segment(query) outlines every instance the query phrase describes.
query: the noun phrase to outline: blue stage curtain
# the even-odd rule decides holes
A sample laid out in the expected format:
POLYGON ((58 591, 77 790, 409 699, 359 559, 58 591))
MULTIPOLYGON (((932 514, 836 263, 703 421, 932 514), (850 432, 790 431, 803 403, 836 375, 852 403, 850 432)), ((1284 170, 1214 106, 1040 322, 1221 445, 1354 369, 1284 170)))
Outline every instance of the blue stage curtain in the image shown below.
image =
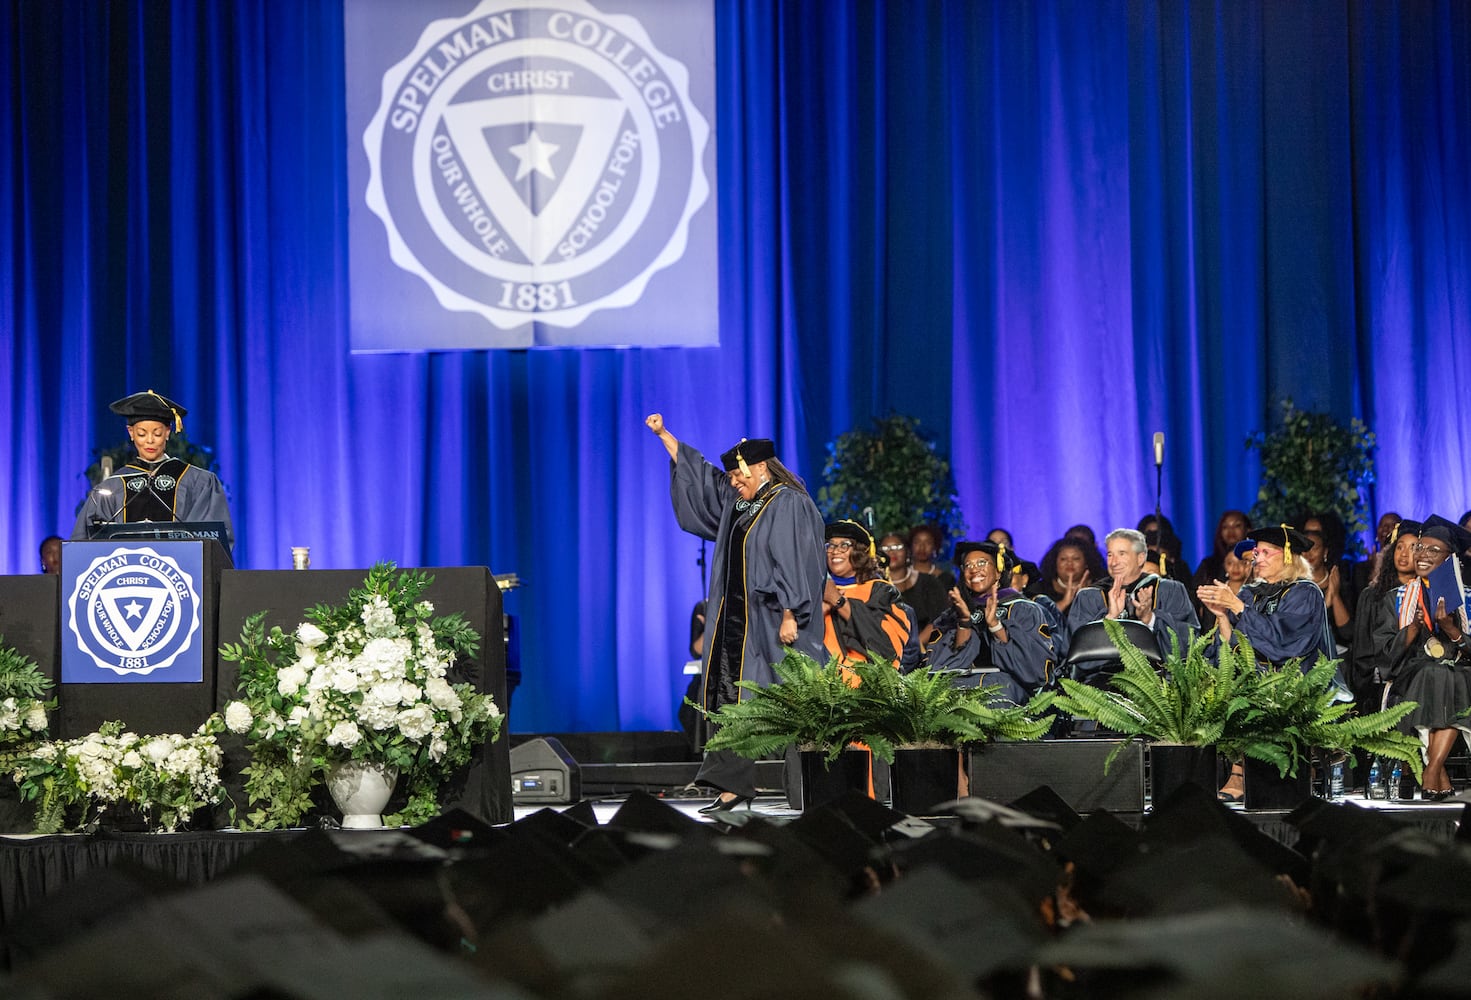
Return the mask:
POLYGON ((519 730, 649 729, 673 724, 689 608, 700 595, 699 542, 678 532, 668 506, 665 455, 641 420, 659 409, 675 433, 713 455, 745 435, 775 437, 783 457, 817 488, 829 439, 890 410, 916 415, 951 453, 972 532, 1004 524, 1033 558, 1070 522, 1130 526, 1155 503, 1150 435, 1166 432, 1165 507, 1198 557, 1222 508, 1251 506, 1258 470, 1243 442, 1288 394, 1301 405, 1365 419, 1380 436, 1374 508, 1456 516, 1471 503, 1471 415, 1460 403, 1471 357, 1471 7, 1458 0, 1284 4, 1272 0, 1047 2, 717 2, 722 346, 717 349, 348 356, 342 11, 338 2, 7 0, 0 16, 0 315, 1 509, 0 572, 33 572, 40 538, 69 531, 93 448, 123 440, 106 401, 151 386, 186 403, 190 439, 214 446, 237 522, 239 565, 286 567, 291 545, 311 545, 314 566, 487 564, 526 581, 507 603, 520 618, 526 675, 511 722, 519 730))

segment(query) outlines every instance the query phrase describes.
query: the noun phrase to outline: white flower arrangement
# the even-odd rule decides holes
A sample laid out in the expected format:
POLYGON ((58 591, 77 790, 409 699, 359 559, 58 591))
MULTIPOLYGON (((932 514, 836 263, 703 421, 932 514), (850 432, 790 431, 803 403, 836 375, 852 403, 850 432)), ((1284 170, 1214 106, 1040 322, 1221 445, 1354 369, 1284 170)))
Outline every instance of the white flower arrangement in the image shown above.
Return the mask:
POLYGON ((237 819, 243 827, 295 826, 312 806, 310 793, 331 765, 351 760, 366 760, 397 768, 407 783, 409 806, 392 820, 416 824, 436 815, 438 789, 451 772, 468 761, 475 747, 496 737, 503 718, 492 699, 464 683, 451 683, 449 672, 457 660, 476 653, 480 637, 459 615, 433 618, 434 606, 419 597, 433 578, 417 570, 398 573, 390 562, 373 566, 362 588, 351 591, 343 605, 314 607, 293 633, 263 627, 264 612, 247 619, 239 643, 222 646, 221 657, 240 663, 239 699, 225 705, 221 725, 244 739, 252 757, 245 788, 255 811, 237 819))
POLYGON ((37 832, 52 833, 63 829, 69 806, 81 805, 80 819, 73 826, 78 829, 89 827, 127 804, 137 809, 153 832, 171 832, 188 823, 194 811, 222 800, 224 793, 219 774, 221 751, 206 722, 194 735, 163 734, 145 736, 125 731, 122 722, 107 722, 96 732, 74 740, 42 743, 14 762, 13 775, 23 799, 38 802, 37 832))
POLYGON ((43 739, 48 729, 48 712, 56 707, 56 701, 47 697, 53 686, 50 679, 44 676, 33 661, 6 645, 0 636, 0 758, 7 754, 24 753, 33 745, 43 739))

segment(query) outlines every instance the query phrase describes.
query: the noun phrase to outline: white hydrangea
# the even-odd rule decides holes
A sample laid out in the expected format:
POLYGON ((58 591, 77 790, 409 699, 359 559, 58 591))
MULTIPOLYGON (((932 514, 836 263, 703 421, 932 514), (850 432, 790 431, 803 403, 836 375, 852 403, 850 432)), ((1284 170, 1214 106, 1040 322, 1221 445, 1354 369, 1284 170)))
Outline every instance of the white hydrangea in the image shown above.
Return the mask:
POLYGON ((309 622, 302 622, 296 631, 296 639, 303 645, 311 649, 316 649, 327 642, 328 637, 324 631, 314 624, 309 622))
POLYGON ((431 709, 426 705, 421 704, 398 713, 396 722, 399 729, 405 737, 417 741, 428 735, 433 729, 434 721, 431 709))
POLYGON ((350 749, 361 740, 361 733, 357 725, 350 721, 337 722, 326 738, 328 745, 339 746, 350 749))
POLYGON ((392 728, 397 721, 398 711, 396 703, 386 703, 370 698, 366 698, 358 709, 357 715, 360 721, 374 730, 381 731, 392 728))
POLYGON ((380 595, 373 595, 364 605, 361 616, 364 628, 368 635, 390 637, 399 635, 401 631, 394 612, 385 598, 380 595))
POLYGON ((227 705, 224 714, 224 720, 228 730, 237 734, 247 733, 253 725, 253 718, 248 705, 240 701, 233 701, 227 705))

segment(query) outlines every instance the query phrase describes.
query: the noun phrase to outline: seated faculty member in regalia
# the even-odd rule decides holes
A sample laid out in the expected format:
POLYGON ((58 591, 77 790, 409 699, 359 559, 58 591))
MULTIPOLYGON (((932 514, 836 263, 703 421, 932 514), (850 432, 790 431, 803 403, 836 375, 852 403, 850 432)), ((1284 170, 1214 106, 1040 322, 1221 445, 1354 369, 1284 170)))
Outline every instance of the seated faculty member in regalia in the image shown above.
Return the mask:
POLYGON ((130 440, 137 456, 90 491, 79 514, 71 536, 74 541, 93 536, 97 525, 112 523, 217 521, 224 523, 228 548, 234 546, 233 527, 223 488, 215 474, 164 453, 170 435, 181 427, 188 410, 171 400, 150 390, 112 402, 109 409, 125 419, 130 440))
MULTIPOLYGON (((1107 565, 1110 576, 1082 589, 1069 606, 1067 621, 1070 635, 1084 625, 1104 618, 1139 621, 1153 631, 1161 654, 1168 655, 1177 640, 1183 653, 1199 624, 1189 592, 1180 582, 1144 572, 1149 550, 1144 534, 1134 529, 1121 528, 1110 532, 1105 537, 1107 565)), ((1086 679, 1093 671, 1088 664, 1078 664, 1079 679, 1086 679)))

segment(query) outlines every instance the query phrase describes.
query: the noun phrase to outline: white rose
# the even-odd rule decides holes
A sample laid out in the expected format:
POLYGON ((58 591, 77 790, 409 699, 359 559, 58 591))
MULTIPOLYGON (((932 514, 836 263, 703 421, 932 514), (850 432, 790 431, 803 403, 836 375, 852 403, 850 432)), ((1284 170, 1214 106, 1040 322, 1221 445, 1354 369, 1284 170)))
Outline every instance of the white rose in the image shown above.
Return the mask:
POLYGON ((45 708, 39 703, 34 703, 25 716, 25 726, 34 732, 39 732, 47 728, 48 720, 45 708))
POLYGON ((399 686, 399 692, 398 699, 402 704, 409 705, 413 705, 419 701, 421 693, 420 687, 408 681, 402 681, 399 686))
POLYGON ((448 710, 459 705, 460 700, 452 685, 442 678, 432 677, 425 682, 425 692, 433 705, 442 710, 448 710))
POLYGON ((332 688, 340 692, 350 694, 359 689, 359 678, 357 672, 349 666, 333 671, 331 682, 332 688))
POLYGON ((296 632, 296 637, 299 642, 308 647, 314 649, 324 644, 328 638, 326 634, 317 625, 307 622, 300 624, 296 632))
POLYGON ((330 745, 339 746, 350 748, 356 745, 361 739, 361 734, 356 724, 350 721, 344 721, 336 724, 326 738, 326 742, 330 745))
POLYGON ((140 755, 135 751, 129 751, 122 757, 122 765, 127 768, 133 769, 137 769, 143 766, 143 761, 140 755))
POLYGON ((308 671, 298 664, 296 665, 289 665, 280 669, 277 674, 278 682, 277 687, 278 691, 282 696, 289 697, 295 695, 309 679, 308 671))
POLYGON ((429 746, 429 753, 432 760, 436 762, 442 759, 448 749, 448 745, 445 739, 436 736, 431 742, 429 746))
POLYGON ((243 702, 233 701, 226 706, 224 717, 226 726, 228 730, 237 734, 247 733, 252 728, 253 720, 249 707, 243 702))
POLYGON ((433 729, 434 721, 430 708, 426 705, 419 705, 398 713, 396 722, 400 731, 406 737, 412 740, 419 740, 428 735, 433 729))
POLYGON ((287 722, 288 726, 298 727, 308 718, 310 713, 308 708, 304 706, 295 706, 288 715, 287 722))

